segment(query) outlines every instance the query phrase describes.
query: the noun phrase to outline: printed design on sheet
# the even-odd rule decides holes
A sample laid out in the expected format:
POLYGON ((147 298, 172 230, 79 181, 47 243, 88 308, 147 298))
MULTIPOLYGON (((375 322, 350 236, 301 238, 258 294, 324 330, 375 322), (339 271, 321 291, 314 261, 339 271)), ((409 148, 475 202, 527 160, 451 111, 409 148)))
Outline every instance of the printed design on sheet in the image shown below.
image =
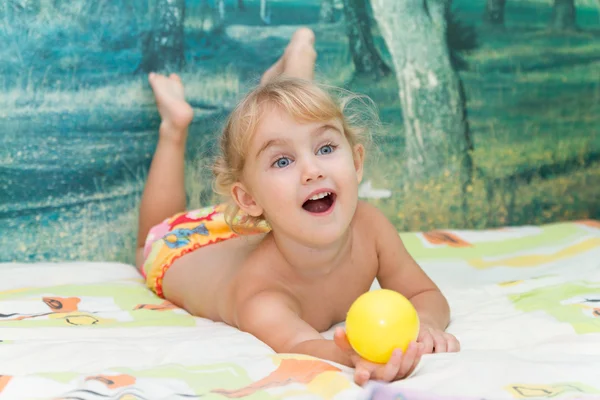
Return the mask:
POLYGON ((537 398, 551 398, 562 397, 566 395, 570 398, 573 398, 572 395, 583 394, 599 394, 600 391, 590 386, 581 383, 571 382, 566 383, 558 383, 546 385, 542 384, 513 384, 505 388, 512 396, 518 399, 537 398))
POLYGON ((430 243, 434 245, 446 246, 458 248, 467 247, 472 247, 474 245, 464 240, 458 235, 454 233, 445 231, 435 230, 431 231, 422 233, 423 237, 430 243))
POLYGON ((600 282, 579 281, 540 287, 521 293, 507 295, 518 310, 526 312, 543 311, 557 320, 571 325, 577 334, 600 332, 600 282))
POLYGON ((12 376, 4 375, 0 375, 0 394, 3 392, 4 388, 8 385, 12 378, 12 376))
POLYGON ((351 386, 345 377, 340 374, 340 369, 322 360, 307 357, 297 356, 293 358, 282 357, 280 354, 272 358, 277 366, 275 370, 265 377, 257 381, 238 389, 232 390, 215 389, 210 392, 220 394, 229 398, 241 398, 257 393, 258 391, 295 384, 305 385, 305 390, 294 389, 294 393, 287 393, 286 395, 310 394, 323 398, 331 398, 341 391, 351 386))
POLYGON ((0 293, 0 327, 46 327, 83 326, 103 328, 120 328, 154 326, 196 326, 197 320, 184 310, 177 307, 171 303, 157 297, 139 282, 122 281, 118 282, 57 286, 50 288, 33 288, 22 291, 0 293))
POLYGON ((521 227, 510 227, 492 230, 438 230, 421 233, 399 233, 410 254, 420 261, 433 260, 453 260, 464 263, 476 269, 488 269, 498 267, 523 268, 540 267, 550 263, 575 257, 584 256, 591 251, 596 251, 600 245, 600 230, 596 227, 597 221, 580 221, 539 226, 521 227))
MULTIPOLYGON (((341 373, 340 369, 324 361, 306 356, 274 355, 270 359, 261 360, 262 365, 244 365, 232 363, 223 363, 201 366, 183 366, 174 364, 136 371, 125 368, 113 368, 109 371, 88 376, 75 373, 60 373, 30 375, 12 378, 21 385, 27 382, 38 387, 48 387, 48 380, 65 385, 66 390, 56 398, 60 399, 77 398, 84 400, 94 400, 108 397, 124 399, 150 400, 160 390, 161 395, 170 398, 183 398, 204 396, 224 398, 273 399, 295 396, 311 396, 324 399, 332 399, 352 387, 352 383, 341 373), (264 377, 252 380, 248 374, 258 368, 265 371, 264 377)), ((0 376, 0 394, 2 388, 11 378, 0 376)))
POLYGON ((520 268, 537 267, 554 262, 575 257, 592 250, 596 250, 600 245, 600 237, 588 237, 576 240, 566 245, 545 245, 542 247, 529 249, 517 254, 508 254, 500 256, 475 258, 468 260, 469 264, 478 269, 484 269, 496 267, 515 267, 520 268))

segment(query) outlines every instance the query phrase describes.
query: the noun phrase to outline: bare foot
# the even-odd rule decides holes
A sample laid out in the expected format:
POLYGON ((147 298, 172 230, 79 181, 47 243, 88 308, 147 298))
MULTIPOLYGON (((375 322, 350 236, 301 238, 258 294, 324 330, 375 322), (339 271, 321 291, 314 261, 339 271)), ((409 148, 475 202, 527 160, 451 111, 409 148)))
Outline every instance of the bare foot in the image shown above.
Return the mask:
POLYGON ((160 74, 150 73, 148 79, 154 93, 155 98, 158 110, 162 120, 161 125, 161 134, 165 133, 169 135, 185 133, 193 118, 193 109, 185 100, 183 85, 179 76, 173 73, 168 77, 160 74))
POLYGON ((261 79, 261 85, 282 74, 289 76, 312 80, 314 77, 314 67, 317 56, 314 46, 315 40, 314 32, 308 28, 299 28, 293 35, 281 58, 268 69, 263 75, 261 79))
POLYGON ((282 56, 268 69, 265 71, 261 78, 261 84, 263 84, 270 81, 274 78, 278 76, 282 73, 283 73, 283 62, 284 56, 282 56))

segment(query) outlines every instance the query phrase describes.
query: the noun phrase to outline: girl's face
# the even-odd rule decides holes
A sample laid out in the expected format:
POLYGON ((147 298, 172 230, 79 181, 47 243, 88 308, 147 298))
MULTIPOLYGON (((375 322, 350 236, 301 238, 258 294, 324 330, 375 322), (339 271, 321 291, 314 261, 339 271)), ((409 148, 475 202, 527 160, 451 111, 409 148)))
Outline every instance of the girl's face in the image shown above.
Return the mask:
POLYGON ((253 216, 263 215, 275 232, 284 234, 309 245, 317 246, 332 243, 345 233, 354 215, 358 199, 358 186, 362 178, 364 153, 363 147, 358 145, 353 149, 344 135, 340 121, 299 123, 277 108, 272 108, 265 113, 250 143, 242 180, 232 188, 232 194, 242 210, 253 216))

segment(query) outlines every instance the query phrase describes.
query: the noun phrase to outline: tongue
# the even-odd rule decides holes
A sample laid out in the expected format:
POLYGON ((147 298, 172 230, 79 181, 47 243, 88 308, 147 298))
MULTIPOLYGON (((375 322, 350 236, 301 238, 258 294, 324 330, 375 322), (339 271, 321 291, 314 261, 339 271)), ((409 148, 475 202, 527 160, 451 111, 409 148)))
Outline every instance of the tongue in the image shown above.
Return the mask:
POLYGON ((308 200, 303 206, 304 209, 310 212, 315 213, 321 213, 327 211, 331 206, 331 201, 329 197, 329 196, 326 197, 321 199, 315 200, 308 200))

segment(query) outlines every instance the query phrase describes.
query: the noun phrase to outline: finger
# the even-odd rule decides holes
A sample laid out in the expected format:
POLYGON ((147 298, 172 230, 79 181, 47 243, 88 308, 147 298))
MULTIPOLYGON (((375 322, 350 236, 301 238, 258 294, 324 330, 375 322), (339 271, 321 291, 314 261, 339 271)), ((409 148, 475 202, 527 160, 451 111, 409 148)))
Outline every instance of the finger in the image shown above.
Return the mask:
POLYGON ((335 329, 334 334, 334 343, 343 351, 349 353, 353 353, 353 350, 348 340, 347 336, 345 332, 342 328, 339 327, 335 329))
POLYGON ((447 352, 447 341, 445 335, 442 333, 433 333, 432 336, 433 336, 434 346, 434 353, 443 353, 447 352))
POLYGON ((433 338, 430 332, 426 331, 427 332, 424 332, 420 340, 423 345, 422 353, 424 354, 428 354, 433 352, 434 344, 433 338))
POLYGON ((408 347, 402 358, 400 366, 398 372, 398 377, 404 377, 408 375, 414 368, 418 362, 420 358, 419 346, 415 342, 411 342, 408 347))
POLYGON ((407 377, 411 375, 420 363, 422 356, 423 353, 419 351, 416 356, 411 367, 405 375, 404 377, 407 377))
POLYGON ((454 335, 446 333, 445 336, 446 336, 447 344, 447 351, 450 352, 456 352, 460 351, 460 344, 458 340, 454 335))
POLYGON ((355 383, 360 386, 362 386, 366 384, 369 380, 371 376, 370 372, 365 368, 359 365, 355 368, 354 380, 355 378, 355 383))
POLYGON ((403 352, 399 349, 395 349, 392 353, 391 357, 385 365, 381 366, 377 366, 375 370, 371 375, 372 379, 380 380, 386 382, 390 382, 394 380, 398 374, 403 358, 403 352))

